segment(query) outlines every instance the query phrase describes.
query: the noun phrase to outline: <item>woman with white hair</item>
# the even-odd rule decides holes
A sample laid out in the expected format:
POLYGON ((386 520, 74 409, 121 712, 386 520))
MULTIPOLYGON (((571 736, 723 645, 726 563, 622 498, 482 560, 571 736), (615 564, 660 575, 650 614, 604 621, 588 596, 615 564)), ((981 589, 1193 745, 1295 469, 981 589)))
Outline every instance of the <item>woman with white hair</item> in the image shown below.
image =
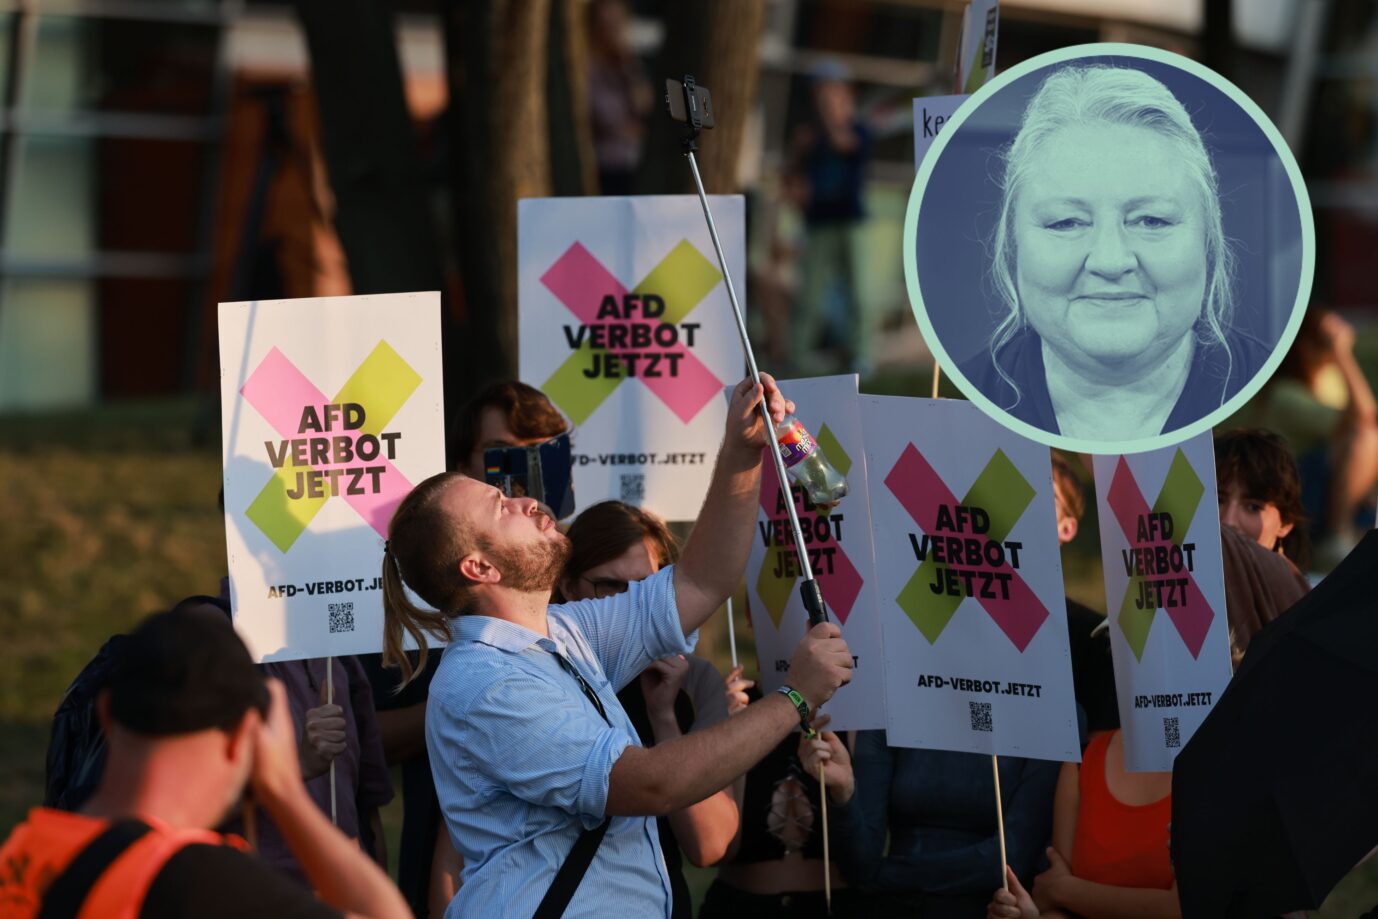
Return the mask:
POLYGON ((992 282, 1006 309, 987 350, 962 368, 963 374, 1001 409, 1042 430, 1087 440, 1132 440, 1182 428, 1221 406, 1250 380, 1266 360, 1269 348, 1232 325, 1234 259, 1223 229, 1216 171, 1188 111, 1163 83, 1138 69, 1107 65, 1063 67, 1045 79, 1026 108, 1017 135, 1004 153, 999 214, 992 244, 992 282))

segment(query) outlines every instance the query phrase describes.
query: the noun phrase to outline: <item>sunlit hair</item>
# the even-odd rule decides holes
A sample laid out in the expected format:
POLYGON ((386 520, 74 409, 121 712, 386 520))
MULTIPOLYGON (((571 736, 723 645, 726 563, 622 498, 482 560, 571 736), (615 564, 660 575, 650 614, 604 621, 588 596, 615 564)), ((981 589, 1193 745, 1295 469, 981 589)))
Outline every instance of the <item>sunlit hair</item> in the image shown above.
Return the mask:
POLYGON ((1046 78, 1028 104, 1013 142, 1003 152, 1000 209, 992 243, 992 283, 1006 311, 992 335, 989 347, 996 371, 1014 389, 1018 405, 1020 389, 1000 364, 999 352, 1028 323, 1019 302, 1015 268, 1017 256, 1013 231, 1015 205, 1036 154, 1054 134, 1066 127, 1116 125, 1149 128, 1175 147, 1177 164, 1197 186, 1202 207, 1206 248, 1207 279, 1201 312, 1194 328, 1199 344, 1227 347, 1227 384, 1233 362, 1226 341, 1234 306, 1233 274, 1236 260, 1224 232, 1216 173, 1210 155, 1184 106, 1162 82, 1136 69, 1103 65, 1064 67, 1046 78))
POLYGON ((1281 436, 1269 430, 1258 428, 1239 428, 1224 432, 1214 439, 1214 448, 1218 491, 1222 497, 1232 488, 1237 488, 1243 496, 1270 503, 1277 507, 1281 523, 1292 524, 1292 530, 1278 541, 1282 553, 1296 565, 1303 566, 1309 562, 1309 541, 1306 534, 1307 519, 1302 501, 1300 474, 1291 449, 1281 436))
POLYGON ((383 664, 401 668, 401 687, 410 682, 416 673, 425 668, 428 655, 426 636, 448 641, 450 618, 471 611, 473 585, 459 572, 459 562, 466 554, 483 548, 481 540, 471 534, 442 506, 441 498, 454 484, 467 478, 460 473, 448 472, 435 475, 418 484, 399 505, 391 518, 382 566, 384 621, 383 664), (419 661, 414 668, 404 648, 404 635, 410 635, 419 647, 419 661), (434 609, 418 608, 407 595, 407 587, 434 609))
POLYGON ((500 412, 513 435, 522 440, 554 438, 565 432, 569 425, 564 417, 540 390, 521 382, 508 380, 488 384, 460 408, 453 420, 449 456, 452 467, 464 468, 478 444, 481 428, 483 412, 489 408, 496 408, 500 412))
POLYGON ((565 569, 566 579, 579 578, 592 569, 618 558, 643 540, 650 543, 657 568, 662 568, 674 562, 678 556, 678 546, 664 521, 652 513, 619 501, 605 501, 593 505, 583 511, 570 526, 567 534, 571 544, 571 553, 565 569))

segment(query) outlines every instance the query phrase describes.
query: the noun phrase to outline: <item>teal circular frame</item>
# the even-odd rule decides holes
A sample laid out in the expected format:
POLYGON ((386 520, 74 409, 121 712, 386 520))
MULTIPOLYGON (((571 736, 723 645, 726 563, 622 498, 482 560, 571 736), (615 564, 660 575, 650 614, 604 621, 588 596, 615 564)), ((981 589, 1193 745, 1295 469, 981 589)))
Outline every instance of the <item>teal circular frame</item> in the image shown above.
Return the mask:
POLYGON ((1074 452, 1107 455, 1136 453, 1173 447, 1211 428, 1240 409, 1273 375, 1296 336, 1312 291, 1315 262, 1315 229, 1309 195, 1294 156, 1271 121, 1238 87, 1205 66, 1172 52, 1128 43, 1090 43, 1048 52, 1025 61, 989 81, 959 107, 930 147, 919 169, 908 201, 903 233, 903 255, 905 280, 915 318, 943 373, 948 375, 967 398, 1006 429, 1046 446, 1074 452), (1187 426, 1152 437, 1118 441, 1089 441, 1053 433, 1024 422, 1000 408, 962 374, 943 347, 924 306, 917 270, 917 233, 923 195, 931 175, 948 142, 982 102, 1006 86, 1036 70, 1052 65, 1082 58, 1108 56, 1143 59, 1174 67, 1206 82, 1237 104, 1253 121, 1271 143, 1290 180, 1298 210, 1301 241, 1301 270, 1291 315, 1268 359, 1250 381, 1222 406, 1187 426))

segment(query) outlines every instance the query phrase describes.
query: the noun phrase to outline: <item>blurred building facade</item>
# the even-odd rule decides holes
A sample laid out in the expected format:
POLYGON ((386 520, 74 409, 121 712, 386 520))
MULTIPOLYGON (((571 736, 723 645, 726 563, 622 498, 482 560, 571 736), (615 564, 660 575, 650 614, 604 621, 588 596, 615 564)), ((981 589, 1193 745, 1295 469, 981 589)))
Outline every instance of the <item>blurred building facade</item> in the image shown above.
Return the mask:
MULTIPOLYGON (((214 304, 219 300, 348 293, 349 271, 332 227, 330 184, 321 158, 306 46, 290 3, 240 0, 0 0, 0 369, 0 411, 34 411, 214 389, 218 376, 214 304)), ((1278 124, 1298 156, 1310 186, 1318 230, 1316 298, 1363 321, 1378 305, 1378 280, 1368 267, 1378 236, 1378 4, 1359 0, 1009 0, 1002 5, 997 63, 1002 69, 1043 51, 1089 41, 1128 41, 1158 46, 1202 60, 1236 81, 1278 124)), ((740 180, 752 199, 753 267, 758 272, 792 231, 785 183, 792 132, 810 117, 809 78, 823 60, 842 63, 856 82, 860 108, 878 129, 868 175, 869 291, 895 326, 916 339, 901 280, 900 229, 913 170, 909 99, 949 91, 962 3, 936 0, 767 0, 757 105, 741 153, 740 180)), ((446 77, 439 0, 395 0, 397 35, 408 105, 424 153, 445 146, 446 77)), ((644 63, 664 39, 658 0, 630 2, 632 43, 644 63)))

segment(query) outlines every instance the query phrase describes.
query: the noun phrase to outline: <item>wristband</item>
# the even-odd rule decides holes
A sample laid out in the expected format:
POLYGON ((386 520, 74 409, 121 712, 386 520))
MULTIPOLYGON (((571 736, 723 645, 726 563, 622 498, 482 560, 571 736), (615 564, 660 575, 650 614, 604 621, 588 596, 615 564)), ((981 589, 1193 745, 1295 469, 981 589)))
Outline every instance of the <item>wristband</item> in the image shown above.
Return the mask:
POLYGON ((811 740, 817 737, 817 731, 810 725, 810 711, 808 703, 798 691, 786 685, 779 688, 778 692, 786 696, 799 713, 804 739, 811 740))

